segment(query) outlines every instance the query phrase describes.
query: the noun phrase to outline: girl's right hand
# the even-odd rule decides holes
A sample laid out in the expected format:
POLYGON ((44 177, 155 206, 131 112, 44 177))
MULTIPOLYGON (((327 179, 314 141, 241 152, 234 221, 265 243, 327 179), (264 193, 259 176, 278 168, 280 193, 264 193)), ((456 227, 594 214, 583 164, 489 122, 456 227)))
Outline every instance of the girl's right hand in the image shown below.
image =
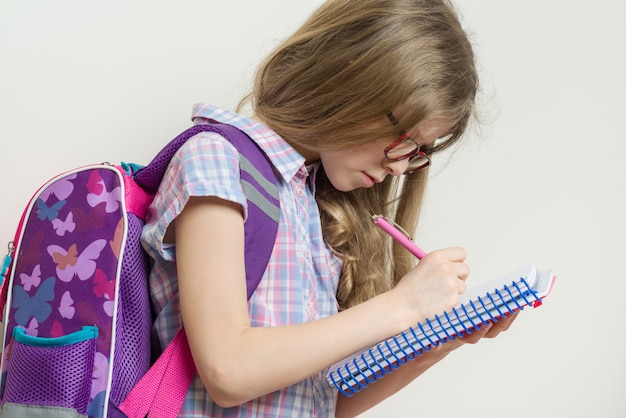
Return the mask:
POLYGON ((406 274, 392 291, 395 295, 397 301, 408 310, 409 319, 412 324, 441 313, 452 308, 457 304, 460 295, 466 291, 466 280, 470 271, 469 266, 464 263, 466 251, 458 246, 445 249, 434 251, 428 254, 420 261, 418 265, 406 274))

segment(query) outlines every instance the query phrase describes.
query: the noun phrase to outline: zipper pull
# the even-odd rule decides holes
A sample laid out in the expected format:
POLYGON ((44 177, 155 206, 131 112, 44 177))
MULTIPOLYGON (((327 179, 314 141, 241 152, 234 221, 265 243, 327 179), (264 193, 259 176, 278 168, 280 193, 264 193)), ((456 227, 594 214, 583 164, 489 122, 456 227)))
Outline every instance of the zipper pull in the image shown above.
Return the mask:
POLYGON ((3 285, 9 270, 11 264, 13 259, 13 255, 15 248, 13 241, 8 242, 8 251, 3 260, 2 266, 0 270, 0 286, 3 285))

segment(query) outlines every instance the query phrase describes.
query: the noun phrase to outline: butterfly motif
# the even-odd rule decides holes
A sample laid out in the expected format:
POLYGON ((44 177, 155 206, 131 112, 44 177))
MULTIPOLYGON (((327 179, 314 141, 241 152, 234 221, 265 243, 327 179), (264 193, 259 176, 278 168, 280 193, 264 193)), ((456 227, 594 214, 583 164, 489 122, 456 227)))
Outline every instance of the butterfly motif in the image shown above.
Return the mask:
POLYGON ((41 269, 38 263, 33 269, 31 275, 24 273, 20 273, 19 277, 22 285, 25 291, 30 291, 34 287, 38 287, 41 282, 41 269))
POLYGON ((122 216, 118 222, 115 230, 113 239, 109 243, 111 249, 116 258, 119 260, 119 256, 121 255, 121 250, 124 239, 125 220, 122 216))
POLYGON ((98 297, 102 298, 103 297, 106 299, 103 303, 103 310, 109 317, 113 317, 114 309, 115 305, 113 299, 112 301, 115 291, 115 280, 109 281, 105 274, 101 269, 97 269, 95 273, 94 282, 96 284, 94 288, 94 294, 98 297))
POLYGON ((99 257, 101 252, 106 245, 106 240, 102 239, 98 239, 88 245, 79 256, 76 244, 72 244, 67 250, 57 245, 48 245, 47 251, 57 266, 56 271, 59 279, 64 282, 70 282, 77 275, 81 281, 86 280, 93 276, 96 269, 96 261, 99 257))
POLYGON ((39 227, 36 231, 31 230, 22 238, 22 242, 20 246, 19 255, 24 266, 24 269, 32 268, 41 262, 42 250, 44 247, 43 241, 44 237, 44 229, 39 227))
POLYGON ((102 203, 105 203, 105 212, 110 213, 117 211, 120 205, 121 191, 119 186, 110 191, 107 190, 105 184, 98 171, 93 171, 90 176, 87 187, 90 192, 87 196, 87 201, 91 207, 95 207, 102 203))
POLYGON ((64 236, 66 232, 73 232, 76 227, 76 225, 73 220, 73 215, 71 211, 67 215, 65 222, 58 218, 53 220, 52 221, 52 225, 58 236, 64 236))
POLYGON ((106 390, 99 392, 96 396, 94 396, 87 408, 87 416, 94 417, 101 417, 107 400, 106 396, 107 392, 106 390))
POLYGON ((93 378, 91 384, 91 398, 94 399, 96 398, 98 394, 106 390, 107 386, 109 363, 107 357, 103 354, 99 352, 96 352, 94 358, 93 374, 93 378))
POLYGON ((38 336, 38 328, 39 324, 36 318, 33 317, 26 328, 25 329, 26 334, 32 336, 38 336))
POLYGON ((106 300, 103 304, 103 309, 106 315, 112 318, 114 313, 115 306, 115 302, 111 300, 106 300))
POLYGON ((95 285, 94 290, 94 294, 98 297, 105 297, 108 299, 112 299, 114 295, 115 289, 115 281, 109 281, 105 274, 101 269, 97 269, 95 273, 94 280, 95 285))
POLYGON ((62 296, 58 310, 61 316, 62 317, 68 319, 73 319, 75 312, 75 307, 73 306, 74 302, 69 291, 66 291, 62 296))
POLYGON ((55 195, 58 200, 66 200, 72 193, 74 189, 74 184, 70 180, 76 179, 77 175, 73 174, 57 180, 40 193, 41 200, 48 202, 47 201, 50 195, 55 195))
POLYGON ((72 212, 74 221, 76 225, 76 229, 81 233, 91 229, 97 230, 102 228, 104 224, 105 209, 103 205, 92 208, 88 212, 79 207, 73 209, 72 212))
POLYGON ((98 170, 94 170, 90 172, 90 174, 86 186, 88 192, 96 195, 100 195, 104 190, 103 180, 98 170))
MULTIPOLYGON (((76 310, 76 314, 81 324, 99 324, 101 321, 101 316, 96 313, 98 306, 93 303, 79 298, 75 302, 76 310)), ((98 352, 109 353, 111 349, 110 343, 112 336, 112 328, 104 324, 98 327, 99 336, 96 340, 96 348, 98 352)), ((74 321, 77 321, 75 317, 74 321)))
POLYGON ((50 337, 55 338, 57 338, 66 335, 64 330, 61 324, 58 320, 55 320, 50 330, 50 337))
POLYGON ((30 318, 34 317, 40 324, 48 318, 52 310, 50 303, 54 298, 55 277, 50 277, 43 281, 33 297, 29 296, 22 286, 14 286, 13 291, 13 298, 12 307, 16 310, 14 316, 16 322, 25 328, 30 318))
POLYGON ((61 200, 49 206, 40 198, 36 200, 37 212, 37 217, 42 221, 46 219, 51 221, 55 220, 58 216, 61 209, 65 206, 66 202, 65 200, 61 200))

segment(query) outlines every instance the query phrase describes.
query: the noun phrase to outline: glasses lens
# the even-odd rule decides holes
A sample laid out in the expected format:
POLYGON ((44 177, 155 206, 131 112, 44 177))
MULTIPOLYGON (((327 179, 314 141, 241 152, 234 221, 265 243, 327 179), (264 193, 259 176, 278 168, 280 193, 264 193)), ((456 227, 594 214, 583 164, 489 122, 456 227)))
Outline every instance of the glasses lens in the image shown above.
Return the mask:
POLYGON ((399 142, 392 147, 386 150, 386 157, 392 160, 397 160, 411 157, 418 151, 419 145, 415 141, 408 137, 403 140, 399 142))
POLYGON ((409 174, 417 171, 424 168, 428 167, 430 164, 430 160, 428 156, 423 152, 419 152, 419 153, 415 155, 409 159, 409 163, 405 171, 405 174, 409 174))

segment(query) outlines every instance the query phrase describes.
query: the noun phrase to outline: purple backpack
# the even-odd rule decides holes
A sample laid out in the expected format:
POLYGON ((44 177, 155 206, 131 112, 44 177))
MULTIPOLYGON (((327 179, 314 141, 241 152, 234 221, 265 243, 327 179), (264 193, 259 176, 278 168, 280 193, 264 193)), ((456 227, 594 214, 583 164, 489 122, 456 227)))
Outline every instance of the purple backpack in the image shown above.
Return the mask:
POLYGON ((0 302, 3 330, 0 393, 0 417, 111 417, 176 416, 195 372, 183 329, 155 363, 151 364, 151 337, 152 317, 148 291, 149 261, 139 241, 147 207, 151 201, 172 156, 191 137, 202 132, 217 132, 229 140, 240 153, 242 187, 248 200, 249 216, 245 226, 245 256, 248 299, 263 275, 274 244, 280 213, 276 180, 272 165, 262 151, 246 134, 229 125, 203 124, 188 129, 163 148, 147 166, 138 169, 132 165, 115 166, 104 164, 82 167, 55 177, 37 191, 25 210, 1 271, 3 281, 0 302))

